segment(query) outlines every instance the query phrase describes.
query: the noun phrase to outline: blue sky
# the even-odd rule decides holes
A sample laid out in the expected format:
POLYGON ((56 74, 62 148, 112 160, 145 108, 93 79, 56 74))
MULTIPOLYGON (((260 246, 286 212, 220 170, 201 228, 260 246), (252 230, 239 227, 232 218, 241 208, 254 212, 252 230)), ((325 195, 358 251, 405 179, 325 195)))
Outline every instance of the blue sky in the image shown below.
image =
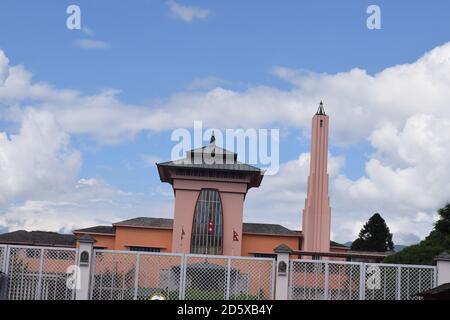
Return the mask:
MULTIPOLYGON (((243 122, 248 127, 279 128, 281 132, 280 159, 284 165, 297 161, 300 154, 309 152, 309 119, 322 98, 331 117, 331 156, 337 159, 336 177, 342 176, 361 188, 366 176, 371 180, 366 166, 374 157, 388 168, 406 169, 405 163, 395 162, 398 157, 391 154, 395 147, 382 146, 370 139, 389 119, 390 114, 379 115, 387 109, 376 109, 378 104, 390 104, 389 99, 383 100, 383 91, 361 90, 358 97, 357 79, 351 97, 335 98, 340 85, 349 90, 346 80, 339 82, 339 73, 352 79, 351 69, 364 70, 371 79, 388 68, 416 63, 424 54, 447 43, 450 38, 450 3, 446 1, 287 1, 207 1, 193 0, 173 2, 156 0, 116 1, 41 1, 3 0, 0 4, 0 48, 8 58, 10 67, 20 65, 33 75, 31 83, 48 83, 56 93, 68 89, 76 91, 81 97, 97 97, 107 90, 114 89, 113 100, 119 110, 147 110, 182 108, 183 101, 191 101, 186 108, 193 107, 217 88, 243 96, 243 107, 259 103, 252 98, 262 92, 269 95, 275 93, 274 102, 287 97, 287 105, 295 104, 295 97, 301 98, 291 124, 279 119, 272 121, 251 121, 252 117, 258 118, 251 106, 238 120, 230 118, 228 122, 214 122, 214 115, 222 112, 220 103, 205 107, 208 113, 206 124, 224 129, 228 123, 239 128, 243 122), (71 3, 81 7, 83 31, 66 29, 66 9, 71 3), (379 4, 382 14, 382 30, 369 30, 366 26, 366 10, 369 4, 379 4), (186 21, 170 10, 174 3, 180 6, 206 10, 205 16, 186 21), (380 119, 373 128, 352 116, 352 112, 375 113, 380 119), (82 39, 100 43, 101 48, 81 48, 75 44, 82 39), (328 75, 339 83, 330 88, 320 88, 330 84, 320 75, 328 75), (276 68, 283 68, 293 73, 283 76, 276 68), (333 117, 339 117, 333 129, 333 117), (358 128, 352 131, 353 120, 358 128), (363 105, 366 99, 374 102, 363 105)), ((101 124, 97 130, 85 128, 76 106, 67 108, 81 125, 71 124, 67 117, 60 119, 58 107, 44 98, 25 97, 18 100, 0 99, 0 133, 19 134, 24 122, 21 116, 14 116, 13 110, 30 108, 50 111, 71 141, 65 147, 80 153, 79 167, 71 179, 96 179, 111 188, 139 195, 139 203, 165 202, 160 212, 149 210, 148 215, 170 216, 170 187, 159 182, 155 166, 147 163, 146 159, 169 160, 172 146, 170 135, 175 126, 166 125, 159 129, 138 126, 129 132, 114 132, 114 139, 104 139, 101 124)), ((403 242, 423 237, 430 229, 434 210, 445 201, 441 196, 437 198, 434 205, 422 203, 412 208, 398 200, 397 205, 384 205, 383 198, 368 197, 375 202, 368 207, 363 206, 350 215, 345 214, 351 210, 337 200, 337 221, 358 221, 359 225, 375 211, 385 210, 397 233, 404 233, 403 242), (419 213, 427 213, 430 217, 417 233, 401 231, 401 221, 416 221, 419 213), (394 214, 404 211, 399 221, 394 214)), ((276 198, 260 215, 256 189, 254 202, 249 201, 247 219, 276 222, 295 228, 303 202, 303 188, 299 182, 297 198, 290 207, 278 206, 276 198), (280 218, 280 210, 288 210, 280 218)), ((17 208, 24 208, 29 201, 55 201, 52 195, 39 195, 28 191, 14 194, 0 203, 4 213, 3 228, 25 227, 16 221, 17 208)), ((408 121, 415 115, 434 114, 429 109, 421 109, 410 113, 392 114, 393 126, 406 135, 408 121)), ((341 241, 351 240, 347 233, 336 227, 335 238, 341 241)), ((100 219, 88 219, 86 223, 109 221, 103 211, 100 219)), ((126 213, 113 213, 111 218, 133 215, 132 209, 126 213)), ((143 206, 135 215, 148 214, 143 206)), ((336 185, 338 189, 347 184, 340 179, 336 185)), ((73 224, 63 224, 59 230, 65 230, 73 224)), ((98 117, 93 107, 92 117, 98 117)), ((418 100, 428 98, 424 93, 418 100)), ((351 226, 352 233, 359 227, 351 226)))

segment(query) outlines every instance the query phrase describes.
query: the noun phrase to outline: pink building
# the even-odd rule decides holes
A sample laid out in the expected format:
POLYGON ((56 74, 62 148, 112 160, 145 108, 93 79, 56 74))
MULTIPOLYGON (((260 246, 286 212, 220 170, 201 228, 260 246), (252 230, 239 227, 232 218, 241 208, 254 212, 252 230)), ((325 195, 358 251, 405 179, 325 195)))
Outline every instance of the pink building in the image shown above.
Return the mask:
MULTIPOLYGON (((220 255, 269 257, 274 255, 274 249, 279 246, 293 250, 293 257, 301 256, 308 257, 331 256, 344 258, 350 248, 330 241, 331 210, 329 202, 327 164, 329 119, 321 103, 319 108, 312 121, 311 162, 307 196, 303 213, 303 231, 292 230, 277 224, 245 223, 243 219, 244 203, 249 189, 259 187, 263 179, 263 173, 259 168, 237 161, 237 154, 223 149, 216 145, 214 134, 208 146, 188 151, 184 159, 156 164, 162 182, 170 183, 174 193, 173 219, 142 217, 116 222, 109 226, 97 226, 73 231, 76 237, 89 233, 96 241, 96 247, 105 249, 139 251, 190 253, 220 255)), ((17 243, 18 233, 0 235, 0 243, 17 243)), ((21 234, 21 244, 27 244, 26 235, 21 234)), ((29 243, 38 244, 29 239, 29 243)))

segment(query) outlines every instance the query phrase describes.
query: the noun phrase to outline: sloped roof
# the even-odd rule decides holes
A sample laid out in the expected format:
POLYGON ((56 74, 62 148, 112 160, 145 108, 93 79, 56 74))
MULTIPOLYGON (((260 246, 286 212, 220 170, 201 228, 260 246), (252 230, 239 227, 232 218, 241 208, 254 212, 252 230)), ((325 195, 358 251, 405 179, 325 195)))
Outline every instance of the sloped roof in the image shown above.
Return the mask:
POLYGON ((283 226, 275 224, 250 223, 244 223, 243 226, 243 233, 264 234, 288 235, 298 235, 298 233, 287 228, 283 226))
MULTIPOLYGON (((132 219, 121 221, 113 224, 113 226, 128 226, 137 227, 156 228, 173 229, 173 219, 160 218, 146 217, 138 217, 132 219)), ((248 223, 243 223, 243 233, 264 234, 289 235, 299 235, 298 231, 293 231, 280 225, 274 224, 248 223)))
POLYGON ((99 226, 90 227, 88 228, 79 229, 72 231, 75 233, 92 233, 107 234, 114 235, 115 233, 115 228, 112 226, 99 225, 99 226))
POLYGON ((333 241, 330 241, 330 245, 333 247, 338 247, 345 248, 349 249, 349 247, 343 244, 338 243, 333 241))
POLYGON ((172 229, 173 227, 173 219, 158 218, 148 217, 139 217, 131 219, 130 219, 118 222, 113 224, 113 226, 125 226, 142 227, 161 228, 168 229, 172 229))
POLYGON ((62 234, 54 232, 36 231, 30 231, 21 230, 8 233, 0 234, 0 243, 6 244, 29 245, 51 246, 64 247, 74 247, 76 242, 76 237, 71 234, 62 234))

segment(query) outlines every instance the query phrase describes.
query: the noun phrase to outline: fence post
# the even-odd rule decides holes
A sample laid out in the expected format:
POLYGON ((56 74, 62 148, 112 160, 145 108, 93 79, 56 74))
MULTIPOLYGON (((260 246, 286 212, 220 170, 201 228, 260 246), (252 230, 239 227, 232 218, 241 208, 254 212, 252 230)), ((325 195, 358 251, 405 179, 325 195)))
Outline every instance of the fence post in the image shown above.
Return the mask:
POLYGON ((361 263, 360 266, 360 284, 359 291, 360 289, 359 296, 359 300, 365 300, 366 281, 366 267, 365 263, 361 263))
POLYGON ((79 277, 79 281, 77 281, 80 285, 76 292, 76 300, 89 300, 89 295, 90 283, 91 275, 92 263, 91 263, 94 251, 93 247, 96 240, 92 236, 88 235, 84 235, 78 239, 79 244, 78 259, 78 265, 79 269, 76 275, 79 277))
POLYGON ((325 261, 324 264, 324 292, 323 299, 325 300, 329 300, 329 265, 328 261, 325 261))
POLYGON ((448 283, 450 283, 450 255, 447 251, 442 253, 434 259, 436 260, 437 266, 437 283, 434 285, 439 286, 448 283))
POLYGON ((273 250, 277 255, 277 264, 276 277, 275 300, 288 300, 288 292, 289 288, 288 284, 289 262, 289 258, 292 251, 287 245, 282 244, 273 250))

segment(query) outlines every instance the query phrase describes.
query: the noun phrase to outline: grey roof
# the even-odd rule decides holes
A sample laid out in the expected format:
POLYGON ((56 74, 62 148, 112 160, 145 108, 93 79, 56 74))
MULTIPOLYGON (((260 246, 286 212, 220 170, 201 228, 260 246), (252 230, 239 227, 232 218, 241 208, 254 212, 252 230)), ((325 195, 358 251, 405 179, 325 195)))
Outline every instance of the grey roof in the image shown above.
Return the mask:
POLYGON ((113 226, 109 226, 99 225, 100 226, 96 226, 82 229, 78 229, 73 231, 75 233, 92 233, 109 234, 114 235, 115 233, 115 229, 113 226))
POLYGON ((84 234, 84 235, 78 238, 79 243, 95 243, 96 241, 92 236, 88 234, 84 234))
MULTIPOLYGON (((173 219, 160 218, 144 217, 138 217, 131 219, 122 221, 112 224, 115 226, 133 226, 137 227, 160 228, 164 228, 169 229, 173 228, 173 219)), ((243 223, 243 233, 267 234, 288 235, 299 235, 298 231, 293 231, 286 228, 280 225, 272 224, 250 223, 243 223)))
POLYGON ((74 247, 76 242, 76 236, 69 234, 60 234, 55 232, 35 231, 27 232, 29 231, 20 230, 8 233, 0 234, 0 243, 7 244, 30 245, 50 246, 69 247, 74 247))
POLYGON ((416 294, 419 296, 430 296, 437 295, 441 294, 450 295, 450 283, 446 283, 439 286, 423 292, 416 294))
POLYGON ((292 249, 288 246, 285 244, 281 244, 275 248, 274 251, 276 253, 290 253, 288 254, 292 253, 292 249))
POLYGON ((243 226, 243 233, 267 234, 286 235, 298 235, 297 231, 293 231, 280 225, 274 224, 273 224, 251 223, 244 223, 243 226))
POLYGON ((349 248, 349 247, 343 244, 338 243, 333 241, 330 241, 330 245, 333 247, 349 248))
POLYGON ((315 114, 320 115, 326 115, 323 105, 323 103, 321 100, 317 113, 315 114))
POLYGON ((442 253, 438 255, 435 259, 437 261, 450 261, 450 254, 447 252, 442 252, 442 253))
POLYGON ((200 169, 227 170, 226 171, 230 170, 234 171, 251 172, 263 172, 259 168, 237 161, 233 163, 214 163, 210 164, 203 161, 199 163, 195 163, 195 161, 187 161, 184 159, 179 160, 170 161, 157 164, 158 166, 167 167, 181 168, 200 169))
POLYGON ((113 226, 126 226, 143 227, 162 228, 171 229, 173 226, 173 219, 158 218, 146 217, 139 217, 131 219, 122 221, 113 224, 113 226))

